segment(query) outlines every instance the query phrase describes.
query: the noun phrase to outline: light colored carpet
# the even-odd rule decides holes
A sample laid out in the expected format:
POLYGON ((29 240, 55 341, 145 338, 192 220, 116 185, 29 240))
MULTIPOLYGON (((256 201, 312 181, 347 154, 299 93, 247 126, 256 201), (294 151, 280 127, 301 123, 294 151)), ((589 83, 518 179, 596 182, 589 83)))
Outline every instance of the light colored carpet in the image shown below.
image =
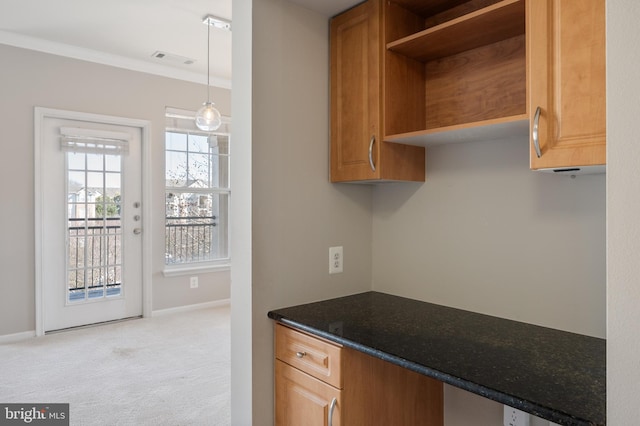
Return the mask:
POLYGON ((230 425, 230 340, 229 307, 225 306, 149 318, 132 320, 63 332, 12 344, 0 345, 0 403, 70 403, 70 425, 151 425, 230 425))

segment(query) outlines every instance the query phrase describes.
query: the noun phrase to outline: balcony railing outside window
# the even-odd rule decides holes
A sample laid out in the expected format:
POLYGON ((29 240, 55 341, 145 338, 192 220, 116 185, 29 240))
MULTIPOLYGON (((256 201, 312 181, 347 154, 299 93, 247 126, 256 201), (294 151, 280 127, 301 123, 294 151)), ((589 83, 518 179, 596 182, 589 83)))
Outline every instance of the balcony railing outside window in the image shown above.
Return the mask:
POLYGON ((218 224, 216 216, 209 216, 205 217, 197 216, 190 216, 186 217, 166 217, 166 244, 165 251, 167 264, 187 263, 214 260, 218 258, 216 228, 218 224))
POLYGON ((117 217, 110 217, 106 218, 70 218, 68 228, 68 276, 69 302, 108 296, 117 296, 121 294, 122 273, 121 250, 121 219, 117 217))

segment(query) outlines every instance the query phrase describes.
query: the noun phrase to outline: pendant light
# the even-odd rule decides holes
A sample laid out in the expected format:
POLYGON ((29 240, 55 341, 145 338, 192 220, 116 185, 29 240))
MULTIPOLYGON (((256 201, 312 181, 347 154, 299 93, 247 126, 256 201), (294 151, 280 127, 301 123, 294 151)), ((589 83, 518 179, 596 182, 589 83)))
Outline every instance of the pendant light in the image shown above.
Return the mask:
POLYGON ((200 130, 207 131, 215 131, 221 126, 222 122, 220 112, 215 108, 214 104, 210 99, 210 26, 231 31, 231 23, 228 21, 208 15, 203 19, 203 23, 207 25, 207 100, 197 112, 195 118, 196 125, 200 130))

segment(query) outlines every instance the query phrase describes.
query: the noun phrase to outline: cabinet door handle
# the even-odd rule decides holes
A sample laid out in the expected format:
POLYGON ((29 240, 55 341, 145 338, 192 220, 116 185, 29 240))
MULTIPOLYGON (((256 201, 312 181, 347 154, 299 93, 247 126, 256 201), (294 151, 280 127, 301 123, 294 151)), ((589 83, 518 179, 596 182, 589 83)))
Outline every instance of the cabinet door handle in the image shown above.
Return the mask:
POLYGON ((337 399, 338 398, 334 397, 331 402, 329 410, 328 426, 332 426, 333 424, 333 414, 337 403, 337 399))
POLYGON ((375 163, 374 165, 373 158, 373 146, 375 142, 375 135, 372 135, 370 141, 368 155, 369 160, 369 164, 373 172, 377 171, 376 170, 375 163))
POLYGON ((541 158, 541 153, 539 141, 539 121, 541 112, 541 108, 537 107, 534 117, 533 123, 532 134, 532 138, 534 146, 535 151, 538 158, 541 158))
POLYGON ((298 358, 304 358, 302 357, 306 356, 306 352, 303 352, 299 351, 295 353, 298 358))

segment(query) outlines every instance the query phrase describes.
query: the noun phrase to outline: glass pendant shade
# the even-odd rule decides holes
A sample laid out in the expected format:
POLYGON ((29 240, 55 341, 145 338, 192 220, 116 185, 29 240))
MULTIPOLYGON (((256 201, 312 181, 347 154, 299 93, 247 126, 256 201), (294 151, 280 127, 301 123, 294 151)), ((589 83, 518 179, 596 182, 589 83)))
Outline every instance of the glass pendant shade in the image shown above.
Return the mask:
POLYGON ((206 15, 202 22, 207 25, 207 100, 197 112, 195 118, 195 123, 198 128, 203 131, 215 131, 222 125, 221 113, 214 107, 214 103, 210 101, 210 29, 212 25, 216 27, 230 31, 231 29, 230 21, 215 17, 211 15, 206 15))
POLYGON ((219 111, 215 108, 213 103, 207 100, 203 105, 196 113, 195 121, 196 125, 200 130, 207 131, 214 131, 218 129, 222 124, 221 115, 219 111))

